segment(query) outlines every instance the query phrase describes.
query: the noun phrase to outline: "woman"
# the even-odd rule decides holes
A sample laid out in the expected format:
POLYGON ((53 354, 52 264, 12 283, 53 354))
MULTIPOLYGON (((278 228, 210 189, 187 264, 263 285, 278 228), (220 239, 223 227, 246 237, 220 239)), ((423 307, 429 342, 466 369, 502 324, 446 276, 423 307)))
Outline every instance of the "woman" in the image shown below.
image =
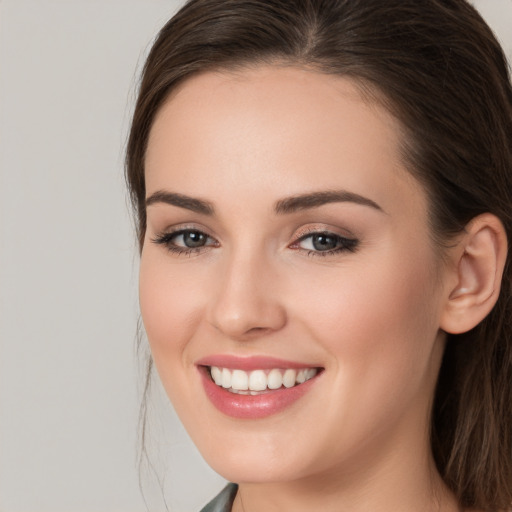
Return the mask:
POLYGON ((232 483, 205 510, 244 512, 288 510, 413 511, 506 510, 512 507, 511 367, 511 270, 507 242, 512 237, 512 92, 504 54, 478 13, 464 0, 191 0, 161 30, 145 65, 127 151, 127 176, 136 215, 141 253, 140 286, 141 312, 155 364, 168 395, 194 442, 210 465, 232 483))

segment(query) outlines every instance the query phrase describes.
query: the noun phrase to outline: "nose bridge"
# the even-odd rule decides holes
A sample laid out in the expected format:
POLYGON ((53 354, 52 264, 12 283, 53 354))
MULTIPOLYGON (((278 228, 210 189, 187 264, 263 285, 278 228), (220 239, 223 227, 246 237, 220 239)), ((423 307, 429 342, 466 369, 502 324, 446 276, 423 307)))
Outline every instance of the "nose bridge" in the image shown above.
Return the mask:
POLYGON ((210 322, 227 336, 236 339, 245 339, 280 329, 286 322, 286 314, 284 305, 280 303, 277 291, 278 272, 268 255, 262 250, 253 250, 247 246, 232 250, 223 262, 221 271, 217 277, 218 288, 210 307, 210 322))

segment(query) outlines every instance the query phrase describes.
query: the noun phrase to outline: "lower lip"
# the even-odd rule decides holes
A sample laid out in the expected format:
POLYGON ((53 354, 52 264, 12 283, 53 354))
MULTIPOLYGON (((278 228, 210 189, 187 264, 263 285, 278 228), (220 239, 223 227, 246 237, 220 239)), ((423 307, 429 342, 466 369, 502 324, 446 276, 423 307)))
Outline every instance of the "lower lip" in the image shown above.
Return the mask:
POLYGON ((203 384, 206 394, 214 406, 221 412, 232 417, 244 419, 257 419, 266 417, 280 412, 293 404, 309 391, 314 384, 318 375, 303 383, 290 388, 282 388, 257 395, 244 395, 230 392, 224 388, 216 385, 212 380, 207 368, 201 366, 200 371, 203 384))

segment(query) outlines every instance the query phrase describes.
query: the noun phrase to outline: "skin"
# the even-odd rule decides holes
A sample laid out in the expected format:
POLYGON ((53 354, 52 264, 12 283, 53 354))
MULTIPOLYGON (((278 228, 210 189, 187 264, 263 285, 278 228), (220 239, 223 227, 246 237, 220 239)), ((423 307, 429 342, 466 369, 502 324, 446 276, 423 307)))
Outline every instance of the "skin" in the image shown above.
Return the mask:
MULTIPOLYGON (((266 66, 236 72, 206 73, 187 80, 160 109, 151 131, 146 159, 147 198, 163 190, 210 202, 216 212, 209 215, 156 200, 147 208, 148 220, 140 267, 140 306, 153 357, 165 389, 188 432, 209 464, 224 477, 240 484, 233 511, 409 511, 458 510, 453 497, 443 485, 433 463, 429 445, 429 412, 445 341, 441 325, 454 281, 454 272, 434 246, 429 232, 426 193, 404 166, 400 157, 400 127, 386 110, 365 100, 350 80, 292 67, 266 66), (325 369, 307 394, 280 413, 256 420, 232 418, 219 412, 206 397, 195 362, 211 354, 262 355, 302 362, 325 369), (288 213, 275 213, 275 203, 290 196, 341 189, 373 201, 379 208, 350 201, 333 202, 288 213), (179 254, 153 240, 163 234, 187 227, 207 234, 206 245, 191 253, 179 254), (358 241, 355 249, 322 256, 305 235, 318 230, 358 241)), ((174 237, 173 248, 183 246, 183 238, 174 237)))

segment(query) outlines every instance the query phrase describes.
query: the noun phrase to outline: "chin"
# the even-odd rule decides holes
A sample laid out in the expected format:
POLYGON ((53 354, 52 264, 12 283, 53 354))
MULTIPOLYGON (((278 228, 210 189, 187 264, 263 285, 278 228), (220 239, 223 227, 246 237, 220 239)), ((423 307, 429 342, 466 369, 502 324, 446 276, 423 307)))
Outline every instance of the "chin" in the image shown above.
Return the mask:
POLYGON ((255 460, 235 454, 233 456, 215 457, 206 460, 212 469, 224 478, 229 481, 237 483, 266 483, 287 481, 295 479, 295 470, 283 460, 278 464, 274 464, 268 459, 262 460, 261 456, 255 460))
POLYGON ((193 440, 205 460, 212 469, 228 481, 239 483, 265 483, 289 481, 302 478, 314 468, 315 464, 311 457, 313 448, 310 441, 305 445, 301 445, 300 440, 292 441, 289 429, 285 431, 281 428, 270 428, 266 430, 262 429, 258 433, 247 428, 244 432, 234 429, 226 432, 225 436, 213 435, 206 438, 202 434, 199 438, 191 432, 193 440))

